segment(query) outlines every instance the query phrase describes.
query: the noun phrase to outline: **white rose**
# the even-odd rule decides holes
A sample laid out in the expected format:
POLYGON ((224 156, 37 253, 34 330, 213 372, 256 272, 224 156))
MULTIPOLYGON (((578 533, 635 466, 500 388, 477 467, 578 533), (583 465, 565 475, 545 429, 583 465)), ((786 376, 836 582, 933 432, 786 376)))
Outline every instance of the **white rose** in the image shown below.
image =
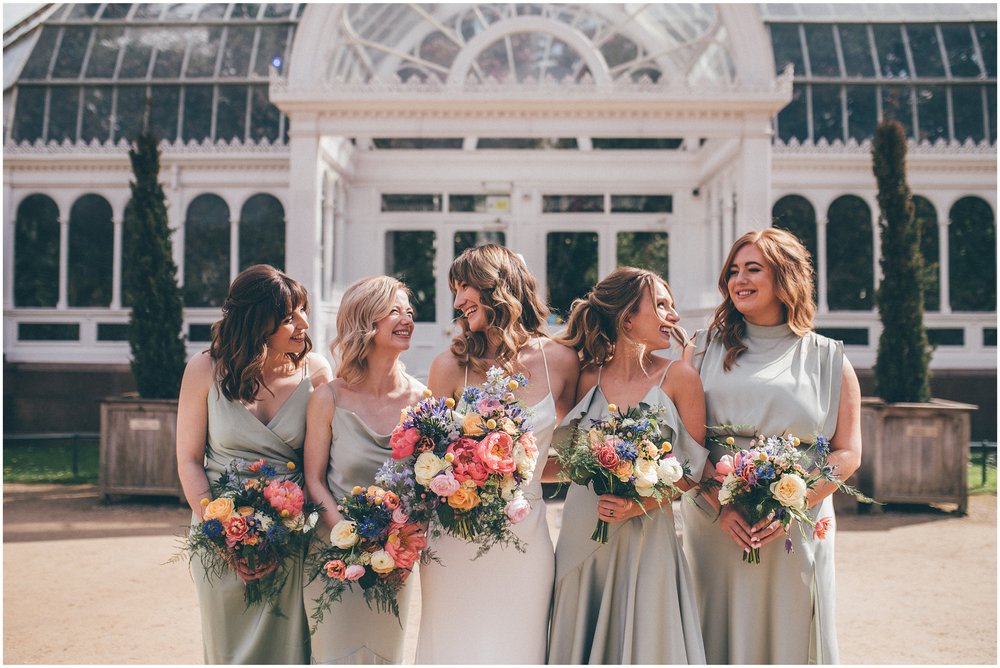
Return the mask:
POLYGON ((351 547, 357 543, 359 539, 356 529, 356 523, 348 520, 342 520, 333 527, 330 536, 330 540, 333 545, 339 548, 345 549, 351 547))
POLYGON ((318 512, 312 512, 305 521, 303 531, 308 532, 312 530, 316 525, 318 521, 319 517, 318 512))
POLYGON ((502 499, 509 501, 513 498, 517 483, 512 475, 507 475, 502 478, 500 485, 500 491, 502 499))
POLYGON ((647 496, 651 494, 652 489, 658 481, 658 472, 656 463, 648 459, 640 458, 636 462, 633 472, 635 478, 634 483, 636 489, 639 494, 643 496, 647 496))
POLYGON ((778 480, 770 485, 769 489, 773 497, 785 507, 796 508, 804 508, 807 489, 805 481, 799 476, 785 474, 778 480))
POLYGON ((414 465, 414 476, 417 483, 425 487, 429 485, 432 478, 444 468, 445 462, 441 459, 431 452, 424 452, 419 455, 414 465))
POLYGON ((282 520, 283 525, 291 531, 296 532, 305 532, 304 528, 305 520, 303 514, 300 514, 293 517, 287 517, 282 520))
POLYGON ((733 489, 738 483, 735 475, 732 473, 727 474, 722 483, 719 493, 719 501, 721 505, 725 505, 731 503, 733 496, 733 489))
POLYGON ((523 445, 517 443, 512 454, 518 472, 523 475, 527 475, 532 473, 535 467, 537 460, 537 453, 533 456, 529 455, 523 445))
POLYGON ((392 556, 384 550, 379 550, 371 554, 371 561, 370 563, 373 570, 378 573, 383 574, 390 572, 395 568, 395 562, 392 556))
POLYGON ((671 485, 676 483, 683 477, 684 473, 683 467, 675 457, 666 457, 659 461, 656 471, 657 475, 660 481, 671 485))

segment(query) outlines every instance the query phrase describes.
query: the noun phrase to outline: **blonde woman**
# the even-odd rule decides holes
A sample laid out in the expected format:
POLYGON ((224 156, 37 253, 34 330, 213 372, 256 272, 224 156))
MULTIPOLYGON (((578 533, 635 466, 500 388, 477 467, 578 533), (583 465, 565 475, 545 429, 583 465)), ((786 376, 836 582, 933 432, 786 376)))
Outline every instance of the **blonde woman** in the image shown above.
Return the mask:
MULTIPOLYGON (((749 425, 736 436, 737 446, 745 446, 755 432, 766 435, 790 433, 805 440, 822 434, 831 440, 830 462, 844 480, 857 469, 861 457, 860 392, 857 377, 843 353, 843 344, 812 332, 814 312, 812 269, 808 253, 796 237, 783 230, 771 228, 746 233, 733 244, 717 282, 723 299, 708 330, 696 333, 695 346, 686 353, 699 371, 705 389, 708 425, 749 425)), ((725 506, 716 524, 704 513, 689 507, 683 508, 684 546, 694 577, 708 662, 719 664, 783 664, 836 663, 838 659, 834 603, 834 530, 823 540, 803 538, 797 526, 790 529, 791 553, 786 553, 780 524, 766 519, 752 526, 732 506, 725 506), (741 553, 760 546, 760 565, 742 564, 741 553)), ((808 506, 814 519, 833 518, 832 483, 822 483, 808 493, 808 506)), ((727 451, 712 445, 710 457, 714 463, 727 451)), ((700 498, 703 508, 718 507, 717 498, 700 498)))
MULTIPOLYGON (((643 504, 609 494, 598 496, 588 487, 573 484, 567 494, 556 553, 556 575, 548 655, 549 664, 705 664, 699 616, 691 586, 689 570, 677 540, 671 503, 649 499, 643 504), (595 543, 590 536, 597 519, 609 522, 610 534, 607 544, 595 543)), ((574 301, 563 340, 579 351, 583 366, 577 393, 581 399, 569 416, 583 427, 609 417, 609 403, 623 410, 643 403, 666 411, 661 423, 662 439, 671 441, 675 458, 691 469, 694 479, 701 479, 708 453, 702 446, 705 433, 705 402, 698 374, 688 362, 664 359, 652 353, 687 343, 670 289, 661 277, 647 270, 623 266, 600 281, 584 298, 574 301)))
MULTIPOLYGON (((310 352, 307 293, 302 285, 270 265, 252 265, 239 274, 233 282, 222 308, 222 319, 213 325, 210 349, 191 358, 185 370, 179 396, 176 444, 179 477, 187 500, 193 511, 192 522, 200 522, 203 514, 202 499, 210 499, 209 479, 218 479, 231 461, 239 459, 251 462, 261 459, 278 471, 286 471, 289 461, 297 466, 292 478, 300 477, 307 405, 314 387, 331 379, 330 365, 320 355, 310 352)), ((246 607, 243 582, 232 572, 217 578, 206 572, 200 559, 193 559, 191 565, 200 605, 206 664, 301 664, 309 662, 309 631, 303 600, 301 563, 291 569, 278 600, 283 616, 276 615, 266 605, 246 607)))
MULTIPOLYGON (((375 275, 352 284, 344 294, 337 317, 337 336, 331 345, 336 365, 336 379, 318 388, 309 402, 305 443, 305 478, 310 499, 323 507, 318 536, 328 541, 331 528, 343 517, 338 513, 336 500, 348 494, 353 486, 371 484, 379 467, 391 456, 389 436, 398 422, 402 408, 420 399, 425 386, 406 372, 399 355, 409 349, 414 329, 414 313, 406 286, 395 278, 375 275)), ((327 612, 312 638, 313 663, 401 664, 411 587, 408 583, 398 595, 400 618, 370 609, 360 591, 346 591, 342 600, 327 612)), ((322 588, 318 579, 306 588, 306 599, 313 605, 322 588)))
MULTIPOLYGON (((469 664, 488 663, 539 664, 545 661, 547 627, 554 563, 541 489, 541 470, 537 470, 525 493, 532 505, 531 514, 513 528, 526 545, 526 552, 497 547, 473 562, 477 546, 445 535, 431 544, 442 563, 421 565, 421 620, 416 659, 417 664, 469 664)), ((528 376, 528 385, 517 392, 519 398, 532 409, 529 419, 537 440, 538 462, 544 462, 555 426, 571 407, 579 370, 575 351, 548 338, 543 330, 548 311, 538 293, 536 282, 522 259, 503 246, 489 244, 464 251, 450 267, 449 280, 462 331, 449 349, 432 362, 428 384, 435 395, 459 396, 466 385, 482 383, 490 365, 528 376)))

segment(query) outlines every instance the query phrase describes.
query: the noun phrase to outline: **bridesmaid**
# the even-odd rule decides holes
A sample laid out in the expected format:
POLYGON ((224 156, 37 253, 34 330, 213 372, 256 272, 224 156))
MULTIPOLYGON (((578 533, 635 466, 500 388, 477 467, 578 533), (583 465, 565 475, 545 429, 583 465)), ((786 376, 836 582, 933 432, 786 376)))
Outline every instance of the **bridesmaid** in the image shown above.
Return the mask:
MULTIPOLYGON (((745 233, 731 248, 718 282, 723 299, 707 332, 697 333, 694 350, 686 351, 700 372, 706 394, 708 425, 753 425, 735 438, 744 447, 754 431, 766 435, 788 432, 805 440, 823 434, 831 439, 830 463, 844 480, 857 469, 861 457, 860 392, 856 374, 844 356, 842 343, 812 332, 815 309, 810 255, 795 236, 783 230, 772 228, 745 233)), ((683 508, 685 549, 694 577, 708 662, 722 664, 782 664, 837 663, 838 657, 834 605, 834 530, 823 540, 802 537, 798 525, 789 528, 793 551, 786 554, 780 523, 765 519, 751 527, 733 506, 726 506, 715 524, 697 509, 683 508), (760 546, 761 564, 742 564, 742 552, 760 546)), ((808 503, 813 519, 833 518, 832 485, 824 482, 809 493, 808 503)), ((718 507, 718 498, 700 498, 703 508, 718 507)), ((726 451, 717 445, 709 447, 715 463, 726 451)))
MULTIPOLYGON (((553 549, 546 518, 539 467, 525 492, 533 507, 529 516, 513 528, 526 546, 526 552, 498 546, 474 562, 477 546, 444 534, 431 545, 442 562, 421 565, 421 618, 416 657, 417 664, 544 664, 554 565, 553 549)), ((572 405, 578 374, 577 356, 573 350, 550 339, 542 330, 549 313, 523 260, 503 246, 490 244, 466 250, 451 264, 448 282, 455 297, 454 306, 461 314, 462 334, 454 339, 450 350, 439 355, 432 363, 428 385, 435 395, 458 397, 466 385, 484 383, 486 370, 493 365, 526 375, 530 383, 517 395, 531 409, 530 422, 537 440, 538 462, 545 462, 554 427, 572 405)))
MULTIPOLYGON (((642 504, 614 495, 597 496, 591 488, 573 484, 568 490, 556 553, 556 579, 548 655, 549 664, 705 664, 699 617, 687 564, 677 540, 671 503, 648 499, 642 504), (611 524, 608 544, 595 543, 590 537, 598 518, 611 524)), ((583 364, 578 391, 582 398, 570 414, 575 423, 607 418, 609 402, 624 408, 644 403, 666 409, 661 434, 674 445, 673 454, 700 479, 709 454, 701 445, 705 435, 705 405, 699 376, 689 362, 664 359, 652 353, 669 348, 672 340, 682 346, 687 342, 668 285, 652 271, 623 266, 606 277, 584 298, 574 302, 563 341, 579 350, 583 364)))
MULTIPOLYGON (((235 277, 222 308, 223 318, 213 325, 210 349, 193 357, 186 367, 180 391, 177 425, 177 455, 179 476, 187 500, 193 511, 192 524, 202 521, 202 499, 210 499, 209 479, 216 480, 232 460, 239 458, 251 462, 262 458, 277 470, 286 472, 289 461, 297 466, 292 478, 301 484, 301 451, 305 434, 306 407, 314 387, 331 379, 330 365, 320 356, 310 352, 307 294, 303 286, 270 265, 252 265, 235 277)), ((282 617, 265 605, 245 607, 243 582, 232 571, 219 578, 207 574, 200 559, 194 558, 190 564, 200 604, 206 664, 303 664, 309 662, 309 631, 302 598, 302 564, 292 568, 279 600, 282 617)))
MULTIPOLYGON (((323 507, 317 536, 328 545, 331 528, 342 519, 335 500, 347 495, 352 487, 371 484, 379 467, 391 456, 389 437, 404 407, 420 399, 425 386, 407 373, 398 356, 409 348, 414 328, 414 311, 409 302, 409 290, 397 278, 376 276, 359 280, 345 291, 337 317, 337 336, 331 346, 337 364, 336 379, 317 388, 309 402, 305 446, 305 478, 310 499, 323 507)), ((412 586, 409 582, 398 595, 400 618, 369 608, 360 590, 346 590, 340 603, 334 603, 312 636, 312 663, 365 664, 401 664, 403 657, 403 645, 412 586)), ((310 607, 320 595, 323 587, 319 577, 305 588, 310 607)))

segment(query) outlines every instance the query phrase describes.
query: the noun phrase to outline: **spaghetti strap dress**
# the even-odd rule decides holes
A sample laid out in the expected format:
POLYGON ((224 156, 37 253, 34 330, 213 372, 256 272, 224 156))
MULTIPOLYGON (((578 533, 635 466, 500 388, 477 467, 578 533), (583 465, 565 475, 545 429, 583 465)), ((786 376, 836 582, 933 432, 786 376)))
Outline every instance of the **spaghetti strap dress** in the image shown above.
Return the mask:
MULTIPOLYGON (((412 577, 397 595, 400 616, 399 620, 389 612, 378 612, 375 607, 370 608, 358 587, 344 591, 341 602, 333 603, 312 636, 312 662, 319 664, 401 664, 403 657, 403 646, 410 600, 413 588, 412 577)), ((370 486, 382 464, 391 457, 390 436, 376 433, 356 414, 348 409, 336 407, 331 428, 333 435, 327 472, 327 484, 335 500, 346 496, 355 485, 370 486)), ((322 590, 322 583, 318 577, 306 587, 306 604, 311 613, 322 590)), ((328 546, 330 528, 321 523, 318 539, 328 546)))
MULTIPOLYGON (((303 601, 303 555, 299 555, 289 569, 289 575, 278 600, 281 614, 275 614, 270 606, 263 604, 247 607, 244 598, 244 585, 235 573, 228 571, 220 578, 209 574, 198 557, 191 559, 191 569, 199 600, 203 637, 205 662, 209 664, 305 664, 309 662, 309 629, 303 601)), ((305 435, 306 409, 313 386, 304 363, 301 382, 267 424, 260 421, 240 401, 230 401, 222 395, 218 382, 213 384, 208 396, 208 430, 205 457, 205 471, 210 481, 216 480, 234 458, 250 463, 262 458, 277 471, 286 472, 289 461, 295 464, 294 472, 286 477, 302 485, 302 451, 305 435)), ((192 523, 199 522, 193 515, 192 523)))
MULTIPOLYGON (((608 542, 604 545, 590 538, 597 521, 598 495, 589 487, 571 484, 567 494, 556 552, 556 576, 548 655, 549 664, 705 664, 699 617, 690 572, 676 536, 672 504, 622 522, 611 522, 608 542)), ((670 365, 656 386, 651 387, 641 403, 663 406, 667 412, 661 424, 663 437, 674 445, 673 454, 698 477, 709 453, 688 434, 673 403, 661 387, 670 365)), ((600 386, 600 369, 597 383, 568 415, 583 427, 608 416, 608 402, 600 386)))
MULTIPOLYGON (((716 515, 702 498, 698 503, 711 512, 705 514, 685 503, 682 507, 684 546, 694 577, 708 662, 719 664, 783 664, 838 663, 838 652, 835 623, 834 530, 830 530, 825 540, 805 539, 795 524, 790 529, 793 551, 787 554, 783 539, 774 540, 760 549, 761 564, 743 564, 741 548, 711 519, 716 515)), ((820 434, 832 438, 837 423, 843 362, 843 344, 812 332, 799 337, 787 325, 759 326, 748 323, 745 340, 748 347, 729 372, 723 370, 725 349, 717 337, 707 344, 705 332, 697 332, 694 364, 699 371, 705 388, 708 426, 745 425, 734 436, 739 446, 746 447, 754 432, 766 435, 789 433, 807 440, 820 434)), ((832 497, 828 497, 809 511, 814 519, 834 516, 832 497)), ((710 444, 710 457, 714 463, 728 450, 710 444)))
MULTIPOLYGON (((553 547, 548 528, 541 484, 541 471, 537 469, 524 493, 531 504, 529 516, 511 528, 526 546, 525 553, 511 547, 497 546, 473 561, 479 546, 445 534, 433 539, 430 546, 441 560, 440 564, 433 562, 420 565, 421 617, 416 654, 416 664, 544 664, 554 569, 553 547)), ((548 394, 532 408, 529 419, 537 442, 539 463, 545 463, 556 422, 556 408, 542 348, 548 394)))

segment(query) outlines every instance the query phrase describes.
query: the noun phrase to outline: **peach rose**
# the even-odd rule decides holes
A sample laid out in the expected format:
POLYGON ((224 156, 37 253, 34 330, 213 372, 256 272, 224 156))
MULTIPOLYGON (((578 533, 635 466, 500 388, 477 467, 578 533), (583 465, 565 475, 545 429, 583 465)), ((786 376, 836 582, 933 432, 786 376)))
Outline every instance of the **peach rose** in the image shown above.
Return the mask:
POLYGON ((210 502, 205 508, 203 519, 208 520, 215 519, 220 521, 229 518, 235 511, 233 500, 230 498, 220 497, 210 502))
POLYGON ((338 559, 336 560, 331 560, 325 563, 324 567, 327 577, 342 581, 344 580, 347 567, 344 561, 338 559))
POLYGON ((485 432, 483 428, 483 417, 476 413, 468 413, 463 420, 463 433, 467 436, 476 436, 484 434, 485 432))
POLYGON ((480 498, 475 490, 461 487, 448 497, 448 505, 456 510, 463 512, 468 512, 480 504, 480 498))

